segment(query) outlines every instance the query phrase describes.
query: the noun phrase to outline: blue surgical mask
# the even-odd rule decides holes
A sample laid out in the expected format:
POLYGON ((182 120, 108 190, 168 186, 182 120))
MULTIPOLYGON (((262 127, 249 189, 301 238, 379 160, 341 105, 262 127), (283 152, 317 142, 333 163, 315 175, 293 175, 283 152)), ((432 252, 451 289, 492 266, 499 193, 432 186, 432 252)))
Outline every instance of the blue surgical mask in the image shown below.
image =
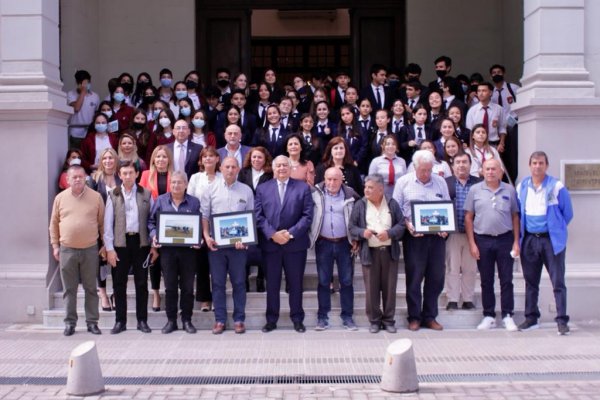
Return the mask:
POLYGON ((462 89, 465 94, 467 93, 469 88, 468 85, 464 84, 461 84, 462 89))
POLYGON ((108 110, 106 111, 102 111, 102 114, 105 114, 110 120, 111 116, 112 118, 113 112, 112 110, 108 110))
POLYGON ((162 111, 159 109, 155 110, 153 110, 153 118, 156 119, 160 113, 162 111))
POLYGON ((91 83, 88 82, 86 86, 86 88, 88 92, 91 91, 91 87, 92 87, 91 83))
POLYGON ((166 88, 171 87, 172 81, 172 79, 168 78, 164 78, 160 79, 161 86, 166 88))
POLYGON ((201 129, 202 128, 205 126, 205 121, 202 119, 193 119, 192 122, 195 128, 201 129))
POLYGON ((179 100, 188 96, 188 94, 187 90, 179 90, 175 92, 176 98, 179 100))
POLYGON ((115 101, 119 102, 123 102, 125 98, 125 97, 124 93, 116 92, 118 93, 114 93, 113 98, 115 101))
POLYGON ((181 108, 180 109, 180 114, 185 117, 186 117, 190 116, 191 112, 191 108, 189 107, 183 107, 181 108))
POLYGON ((108 125, 105 123, 97 123, 94 125, 96 132, 103 133, 107 131, 108 125))

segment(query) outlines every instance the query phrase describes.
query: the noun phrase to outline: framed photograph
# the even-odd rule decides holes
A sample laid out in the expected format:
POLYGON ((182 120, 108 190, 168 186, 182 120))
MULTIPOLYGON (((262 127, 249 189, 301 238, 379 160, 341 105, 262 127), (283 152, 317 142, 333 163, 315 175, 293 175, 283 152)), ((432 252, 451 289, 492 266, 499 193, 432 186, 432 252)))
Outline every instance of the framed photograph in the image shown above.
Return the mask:
POLYGON ((412 222, 415 229, 416 233, 429 234, 433 234, 441 232, 451 233, 456 231, 456 219, 453 201, 425 201, 423 202, 412 202, 411 206, 412 210, 412 222))
POLYGON ((199 246, 201 243, 202 235, 201 220, 200 213, 179 213, 163 212, 158 214, 157 235, 157 242, 164 246, 199 246))
POLYGON ((222 248, 233 247, 237 241, 248 245, 257 244, 257 234, 255 217, 252 211, 242 211, 229 213, 215 214, 211 216, 211 232, 212 236, 217 243, 218 247, 222 248))

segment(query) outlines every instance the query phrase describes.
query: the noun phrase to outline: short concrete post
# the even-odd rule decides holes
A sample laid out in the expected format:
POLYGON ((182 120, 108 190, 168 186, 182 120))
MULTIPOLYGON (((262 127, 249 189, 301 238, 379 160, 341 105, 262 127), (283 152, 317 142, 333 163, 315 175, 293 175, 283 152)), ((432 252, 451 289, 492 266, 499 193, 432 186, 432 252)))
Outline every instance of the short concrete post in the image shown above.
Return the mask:
POLYGON ((418 391, 418 382, 415 359, 411 340, 407 339, 399 339, 390 344, 387 349, 385 359, 381 383, 381 389, 385 391, 401 393, 412 392, 418 391))
POLYGON ((87 341, 76 347, 71 353, 69 361, 69 366, 66 391, 68 395, 83 396, 98 394, 105 391, 104 382, 98 356, 96 345, 94 341, 87 341))

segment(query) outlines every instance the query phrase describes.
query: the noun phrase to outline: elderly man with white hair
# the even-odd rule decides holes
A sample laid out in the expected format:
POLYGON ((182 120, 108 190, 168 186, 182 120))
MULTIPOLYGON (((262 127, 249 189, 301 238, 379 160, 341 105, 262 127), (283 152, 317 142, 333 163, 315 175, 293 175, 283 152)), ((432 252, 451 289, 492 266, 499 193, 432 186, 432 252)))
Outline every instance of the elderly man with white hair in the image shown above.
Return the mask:
POLYGON ((412 202, 450 200, 447 184, 443 178, 431 172, 435 161, 433 154, 426 150, 419 150, 413 155, 412 161, 416 171, 405 175, 398 180, 394 189, 393 197, 399 204, 405 219, 406 229, 408 233, 404 235, 403 243, 405 266, 409 330, 416 331, 422 326, 434 330, 444 329, 436 320, 438 313, 438 298, 444 287, 445 263, 445 240, 447 233, 443 232, 428 234, 417 233, 412 222, 412 202), (424 288, 421 293, 421 284, 424 288))

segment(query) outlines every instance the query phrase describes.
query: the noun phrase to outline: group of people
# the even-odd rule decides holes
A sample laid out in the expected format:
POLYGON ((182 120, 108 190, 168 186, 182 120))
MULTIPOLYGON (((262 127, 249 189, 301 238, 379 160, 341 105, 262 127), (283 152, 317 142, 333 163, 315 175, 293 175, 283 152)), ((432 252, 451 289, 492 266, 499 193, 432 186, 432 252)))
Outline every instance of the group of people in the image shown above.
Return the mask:
POLYGON ((318 278, 318 314, 315 330, 328 329, 334 264, 338 269, 342 324, 348 330, 357 330, 353 317, 354 303, 353 274, 356 255, 361 262, 366 292, 366 308, 370 332, 396 332, 396 288, 400 256, 404 253, 409 330, 444 328, 437 320, 439 296, 446 287, 448 310, 476 308, 474 297, 477 270, 481 278, 483 317, 478 329, 489 329, 496 325, 494 282, 496 264, 500 281, 502 324, 507 330, 534 329, 540 316, 537 301, 542 265, 546 265, 554 287, 559 334, 569 333, 563 268, 567 231, 572 212, 569 194, 560 182, 546 174, 548 159, 544 152, 533 152, 530 161, 531 175, 516 187, 501 180, 510 173, 507 136, 518 127, 509 106, 514 102, 516 87, 503 81, 504 67, 497 65, 490 67, 491 84, 480 75, 450 77, 451 60, 443 55, 434 61, 438 79, 425 86, 419 81, 421 67, 408 64, 403 78, 377 63, 371 69, 371 83, 358 91, 346 71, 339 71, 332 82, 315 73, 309 85, 299 76, 290 85, 278 86, 274 70, 268 68, 261 83, 250 83, 243 73, 232 78, 226 68, 217 69, 216 84, 203 90, 197 72, 191 71, 175 85, 169 69, 160 70, 160 88, 155 88, 148 73, 139 74, 134 89, 132 76, 126 73, 109 82, 110 97, 102 103, 91 89, 91 76, 85 71, 76 72, 77 89, 67 95, 75 110, 69 129, 72 144, 58 185, 65 190, 55 198, 50 226, 51 243, 60 267, 66 307, 65 335, 74 334, 77 317, 75 300, 79 281, 84 286, 87 330, 98 335, 98 285, 103 309, 112 309, 98 266, 104 259, 112 274, 116 319, 111 334, 127 330, 127 274, 135 275, 137 329, 147 333, 148 268, 153 292, 153 310, 160 310, 160 278, 164 279, 167 322, 161 331, 166 334, 178 329, 178 314, 185 332, 196 333, 191 317, 196 299, 204 312, 214 308, 214 335, 227 329, 226 282, 229 274, 233 295, 233 331, 244 334, 248 265, 258 265, 257 290, 267 292, 265 333, 277 329, 282 274, 289 294, 290 317, 297 332, 305 332, 302 298, 307 249, 315 249, 318 278), (212 216, 247 211, 255 213, 259 246, 236 241, 233 247, 220 248, 213 236, 212 216), (158 220, 162 213, 194 214, 201 219, 202 243, 194 246, 168 246, 158 240, 158 220), (456 213, 454 232, 424 233, 416 227, 412 209, 416 202, 453 202, 456 213), (518 326, 513 321, 512 264, 520 253, 526 282, 526 320, 518 326))

